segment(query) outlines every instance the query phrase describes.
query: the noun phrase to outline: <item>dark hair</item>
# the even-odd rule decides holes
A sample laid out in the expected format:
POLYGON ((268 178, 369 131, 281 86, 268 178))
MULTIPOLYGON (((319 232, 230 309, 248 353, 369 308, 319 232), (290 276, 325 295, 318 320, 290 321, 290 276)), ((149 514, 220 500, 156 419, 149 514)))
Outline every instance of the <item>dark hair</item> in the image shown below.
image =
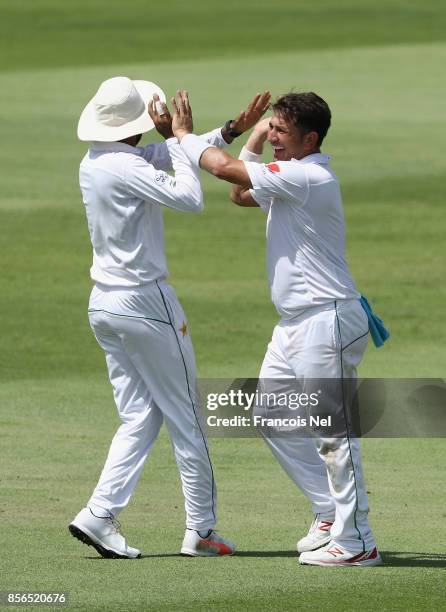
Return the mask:
POLYGON ((290 93, 280 96, 272 106, 274 112, 284 117, 287 121, 291 122, 306 133, 313 131, 317 132, 318 136, 318 146, 321 144, 330 126, 331 120, 331 113, 327 103, 323 99, 313 92, 306 92, 302 93, 290 93))

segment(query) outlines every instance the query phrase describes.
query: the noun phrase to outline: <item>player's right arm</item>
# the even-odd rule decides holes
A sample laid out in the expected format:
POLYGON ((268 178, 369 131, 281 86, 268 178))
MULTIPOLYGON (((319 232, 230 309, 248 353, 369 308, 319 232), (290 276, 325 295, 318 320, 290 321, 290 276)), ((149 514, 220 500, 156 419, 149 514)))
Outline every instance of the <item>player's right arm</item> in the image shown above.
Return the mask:
POLYGON ((257 201, 252 195, 252 185, 244 163, 245 161, 258 163, 262 163, 263 146, 267 138, 270 119, 266 118, 261 120, 254 126, 253 130, 241 152, 239 158, 234 165, 234 160, 220 156, 220 169, 218 166, 218 160, 210 149, 204 152, 200 160, 200 166, 216 175, 220 178, 233 182, 230 194, 231 201, 242 207, 269 208, 269 202, 261 201, 257 201), (240 183, 235 182, 238 176, 242 179, 240 183))
MULTIPOLYGON (((192 131, 192 115, 187 92, 179 91, 176 99, 172 100, 175 110, 172 125, 172 129, 180 144, 193 166, 197 168, 201 167, 218 178, 230 182, 236 186, 234 197, 239 205, 250 206, 255 202, 264 210, 269 210, 273 198, 278 197, 286 201, 305 203, 308 193, 308 182, 304 164, 297 164, 287 161, 266 164, 246 159, 235 159, 223 151, 204 143, 192 131), (250 196, 245 192, 250 191, 250 196)), ((266 127, 262 129, 264 143, 268 131, 266 127)), ((260 158, 260 154, 248 151, 249 155, 260 158)))
POLYGON ((177 100, 172 100, 175 112, 173 117, 172 130, 194 166, 200 167, 220 179, 232 183, 231 198, 237 205, 245 207, 260 207, 265 210, 269 209, 271 199, 259 198, 254 198, 250 191, 253 186, 245 161, 261 166, 261 154, 267 133, 267 126, 270 122, 258 122, 259 117, 265 113, 269 105, 270 93, 266 92, 256 96, 246 112, 242 112, 236 121, 241 121, 242 125, 241 133, 250 129, 253 125, 257 126, 247 143, 255 150, 248 151, 244 148, 245 155, 241 155, 240 159, 235 159, 223 151, 212 146, 206 145, 192 132, 192 113, 186 91, 178 91, 177 100))
MULTIPOLYGON (((241 134, 250 129, 266 110, 269 104, 270 96, 269 91, 262 94, 256 94, 246 110, 242 110, 237 117, 231 123, 231 129, 241 134)), ((148 111, 153 121, 158 132, 166 139, 173 137, 172 126, 172 118, 167 105, 160 100, 158 95, 155 94, 152 101, 148 106, 148 111), (161 114, 157 111, 161 109, 161 114)), ((169 171, 173 169, 172 162, 165 142, 159 143, 152 143, 139 148, 143 158, 154 166, 156 170, 160 170, 169 171)), ((223 149, 233 141, 233 137, 229 134, 226 125, 221 128, 217 128, 209 132, 200 135, 199 138, 213 147, 223 149)))
MULTIPOLYGON (((192 163, 196 168, 200 167, 217 177, 246 189, 251 189, 252 183, 244 162, 233 158, 224 151, 217 148, 208 143, 204 143, 193 131, 192 112, 190 106, 187 91, 177 91, 177 100, 173 97, 172 102, 175 110, 172 123, 172 130, 192 163)), ((242 112, 235 121, 239 126, 239 134, 250 129, 266 111, 269 105, 270 93, 265 91, 264 94, 257 94, 247 110, 242 112)))
MULTIPOLYGON (((169 171, 173 170, 172 160, 170 156, 168 148, 165 141, 164 142, 152 143, 139 148, 142 156, 146 161, 153 165, 156 170, 160 170, 169 171)), ((233 140, 228 136, 226 135, 225 128, 217 128, 209 132, 200 135, 199 137, 204 141, 215 147, 222 148, 226 147, 233 140)))

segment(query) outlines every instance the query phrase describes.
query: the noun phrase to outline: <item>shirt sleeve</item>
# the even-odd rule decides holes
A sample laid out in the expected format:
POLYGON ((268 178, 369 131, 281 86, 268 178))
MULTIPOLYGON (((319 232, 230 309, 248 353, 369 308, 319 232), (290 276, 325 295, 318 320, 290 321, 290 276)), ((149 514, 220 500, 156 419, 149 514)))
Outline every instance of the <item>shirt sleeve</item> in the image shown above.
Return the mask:
POLYGON ((169 152, 167 141, 149 144, 143 147, 138 147, 141 156, 149 163, 153 165, 155 169, 160 170, 170 171, 173 169, 172 162, 169 152))
POLYGON ((198 171, 193 167, 176 139, 169 139, 166 143, 174 172, 174 177, 161 170, 157 170, 154 166, 142 157, 132 155, 132 162, 127 166, 125 180, 130 193, 144 201, 153 202, 184 212, 200 212, 203 208, 203 195, 198 177, 198 171))
POLYGON ((297 162, 276 162, 267 164, 244 161, 245 165, 252 184, 251 194, 255 201, 263 208, 262 203, 266 201, 265 198, 277 197, 283 200, 304 203, 308 192, 308 183, 304 165, 297 162))
POLYGON ((225 141, 222 135, 221 128, 217 128, 209 132, 199 135, 200 138, 211 145, 220 148, 225 148, 230 144, 225 141))
MULTIPOLYGON (((162 142, 149 144, 143 147, 137 147, 141 156, 149 163, 153 165, 155 169, 159 170, 170 171, 173 169, 172 162, 169 152, 169 148, 167 143, 171 140, 177 142, 176 137, 162 142)), ((209 132, 203 134, 198 137, 213 146, 220 148, 228 147, 228 143, 224 139, 221 132, 221 128, 217 128, 209 132)))

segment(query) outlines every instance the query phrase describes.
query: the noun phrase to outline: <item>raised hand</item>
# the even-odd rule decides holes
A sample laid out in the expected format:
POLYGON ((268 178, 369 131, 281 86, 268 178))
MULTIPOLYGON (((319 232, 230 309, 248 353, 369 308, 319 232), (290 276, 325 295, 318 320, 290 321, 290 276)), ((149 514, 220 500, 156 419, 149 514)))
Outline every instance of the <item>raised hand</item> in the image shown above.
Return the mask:
POLYGON ((172 117, 166 104, 162 102, 157 94, 154 94, 153 98, 148 105, 148 112, 154 124, 157 131, 166 139, 173 137, 172 124, 172 117))
POLYGON ((268 109, 270 104, 271 93, 267 91, 261 94, 259 92, 254 98, 245 111, 242 111, 235 120, 231 122, 231 129, 241 134, 249 130, 255 125, 268 109))
POLYGON ((174 113, 172 123, 173 134, 180 140, 185 135, 193 132, 193 123, 192 112, 189 101, 187 90, 179 90, 177 93, 177 98, 172 98, 172 104, 174 109, 174 113))

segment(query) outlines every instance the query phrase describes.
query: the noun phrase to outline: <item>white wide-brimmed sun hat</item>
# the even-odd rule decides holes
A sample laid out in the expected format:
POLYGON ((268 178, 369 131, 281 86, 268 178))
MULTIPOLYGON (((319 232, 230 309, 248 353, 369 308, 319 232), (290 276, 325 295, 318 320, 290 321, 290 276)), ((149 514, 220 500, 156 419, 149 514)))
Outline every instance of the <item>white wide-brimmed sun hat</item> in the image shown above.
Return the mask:
POLYGON ((114 77, 103 82, 97 92, 84 109, 79 120, 77 134, 79 139, 83 141, 93 141, 112 142, 122 140, 131 136, 147 132, 154 128, 154 124, 148 113, 148 102, 152 100, 155 93, 159 96, 160 100, 166 102, 165 94, 157 85, 149 81, 137 80, 132 80, 126 77, 114 77))

